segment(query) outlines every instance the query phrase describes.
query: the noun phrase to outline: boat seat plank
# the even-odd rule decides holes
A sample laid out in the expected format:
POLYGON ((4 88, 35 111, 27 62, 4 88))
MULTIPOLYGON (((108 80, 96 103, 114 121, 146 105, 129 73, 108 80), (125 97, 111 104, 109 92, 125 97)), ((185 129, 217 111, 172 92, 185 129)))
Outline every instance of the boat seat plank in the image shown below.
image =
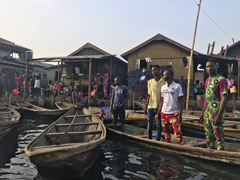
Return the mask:
MULTIPOLYGON (((76 115, 76 118, 81 117, 79 118, 84 117, 91 117, 93 115, 76 115)), ((73 115, 68 115, 64 117, 65 119, 69 118, 73 118, 75 116, 73 115)))
POLYGON ((193 147, 206 147, 206 142, 204 141, 200 142, 189 144, 185 144, 190 146, 193 147))
POLYGON ((35 150, 41 149, 45 150, 46 149, 55 148, 64 147, 78 145, 81 143, 66 143, 68 144, 64 144, 56 145, 57 144, 49 145, 40 146, 32 147, 33 152, 35 150))
MULTIPOLYGON (((91 125, 97 125, 100 123, 96 122, 88 122, 84 123, 73 123, 72 126, 78 126, 91 125)), ((59 127, 63 127, 68 126, 71 124, 69 123, 66 123, 62 124, 57 124, 54 126, 59 127)))
POLYGON ((185 118, 187 119, 183 118, 183 121, 191 121, 189 122, 194 121, 199 121, 199 119, 191 119, 185 118))
MULTIPOLYGON (((68 136, 76 136, 91 135, 96 134, 100 134, 103 132, 100 130, 97 130, 93 131, 89 131, 75 132, 69 132, 65 135, 68 136)), ((44 136, 51 137, 56 137, 61 136, 65 133, 63 132, 59 132, 61 133, 48 133, 44 136)))
POLYGON ((9 111, 7 112, 1 112, 0 116, 1 115, 6 114, 12 114, 14 112, 9 111))
POLYGON ((227 127, 233 128, 237 128, 237 125, 235 124, 227 124, 222 126, 226 128, 227 127))

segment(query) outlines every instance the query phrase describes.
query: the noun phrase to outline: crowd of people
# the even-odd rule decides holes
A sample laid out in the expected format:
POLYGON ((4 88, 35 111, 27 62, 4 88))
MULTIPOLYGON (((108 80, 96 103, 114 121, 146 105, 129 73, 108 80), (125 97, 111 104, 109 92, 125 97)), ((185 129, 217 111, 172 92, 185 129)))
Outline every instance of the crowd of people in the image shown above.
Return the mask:
MULTIPOLYGON (((156 140, 160 141, 162 131, 168 144, 171 142, 171 126, 173 128, 178 144, 182 145, 183 139, 181 129, 182 115, 184 96, 181 85, 174 81, 174 73, 171 68, 164 71, 162 77, 160 71, 160 66, 154 65, 151 70, 153 77, 151 80, 143 68, 142 75, 139 80, 140 88, 142 97, 146 99, 145 113, 147 116, 148 125, 147 126, 148 139, 153 139, 152 130, 155 123, 157 133, 156 140)), ((195 94, 205 94, 204 105, 199 121, 203 123, 206 136, 206 144, 208 148, 213 149, 216 140, 217 149, 220 150, 224 149, 224 135, 223 126, 225 115, 225 109, 227 100, 227 96, 232 90, 231 90, 235 85, 230 75, 227 79, 218 74, 216 61, 213 59, 209 59, 206 63, 206 71, 209 76, 203 85, 197 80, 194 86, 195 90, 195 94)), ((128 87, 122 84, 120 77, 115 77, 113 86, 111 86, 112 90, 110 106, 105 106, 105 104, 101 102, 101 119, 107 123, 113 121, 115 130, 117 127, 118 118, 120 120, 122 132, 124 129, 126 104, 129 98, 129 94, 128 87)), ((62 80, 58 86, 58 81, 53 84, 50 80, 43 92, 40 79, 38 75, 34 75, 28 80, 29 94, 30 97, 37 97, 41 95, 48 97, 52 94, 56 96, 59 88, 64 89, 61 86, 62 80)), ((102 76, 98 73, 94 78, 92 85, 92 90, 91 95, 94 99, 97 93, 102 79, 103 99, 108 98, 108 80, 109 76, 107 71, 105 70, 102 76)), ((88 102, 84 101, 82 93, 77 85, 70 84, 66 95, 71 96, 75 107, 80 108, 88 106, 88 102)), ((23 90, 25 77, 25 73, 15 73, 15 81, 16 89, 21 93, 23 90)), ((0 78, 1 82, 7 74, 3 74, 0 78)))
MULTIPOLYGON (((181 131, 182 115, 184 96, 181 85, 175 82, 174 81, 174 73, 172 69, 165 70, 162 78, 160 72, 160 68, 158 65, 154 65, 151 70, 152 70, 153 79, 148 79, 144 70, 141 78, 139 79, 141 92, 142 97, 146 97, 146 104, 145 113, 147 114, 148 126, 147 124, 148 139, 154 138, 152 134, 154 122, 156 127, 156 140, 160 142, 162 131, 168 144, 171 142, 171 125, 173 129, 178 143, 180 146, 184 140, 181 131), (147 94, 145 87, 142 87, 142 84, 147 84, 147 94)), ((229 90, 235 84, 229 77, 227 79, 218 74, 216 61, 213 59, 209 59, 206 63, 206 71, 209 76, 210 77, 206 79, 204 87, 197 80, 196 84, 199 86, 195 86, 201 94, 205 94, 204 105, 199 121, 204 124, 204 128, 206 136, 206 147, 213 150, 216 141, 217 150, 224 150, 224 134, 223 127, 225 116, 225 112, 227 97, 229 90)), ((114 78, 115 86, 112 95, 112 100, 110 106, 104 106, 101 110, 101 117, 103 120, 107 120, 106 123, 110 121, 112 111, 113 115, 114 128, 116 129, 116 124, 119 115, 122 130, 124 129, 125 111, 125 105, 129 97, 128 90, 126 86, 121 85, 121 82, 119 78, 114 78)))

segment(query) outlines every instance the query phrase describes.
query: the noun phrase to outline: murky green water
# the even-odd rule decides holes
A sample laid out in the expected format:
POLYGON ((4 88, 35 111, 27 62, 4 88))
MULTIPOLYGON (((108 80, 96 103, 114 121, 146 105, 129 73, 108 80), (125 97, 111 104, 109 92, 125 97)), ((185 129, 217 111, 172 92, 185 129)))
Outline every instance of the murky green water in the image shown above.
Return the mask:
MULTIPOLYGON (((134 142, 111 135, 101 147, 101 152, 97 161, 95 164, 83 179, 89 180, 94 179, 109 179, 113 180, 122 179, 138 179, 142 180, 149 179, 153 180, 158 179, 164 180, 169 179, 173 180, 178 179, 196 180, 207 179, 233 179, 240 180, 240 166, 234 166, 206 161, 193 158, 188 158, 172 154, 165 153, 158 150, 135 144, 134 142)), ((30 163, 26 158, 24 151, 24 147, 45 128, 52 122, 44 119, 33 120, 28 118, 23 118, 21 121, 17 129, 11 132, 0 144, 0 179, 27 180, 36 180, 41 179, 33 164, 30 163)))

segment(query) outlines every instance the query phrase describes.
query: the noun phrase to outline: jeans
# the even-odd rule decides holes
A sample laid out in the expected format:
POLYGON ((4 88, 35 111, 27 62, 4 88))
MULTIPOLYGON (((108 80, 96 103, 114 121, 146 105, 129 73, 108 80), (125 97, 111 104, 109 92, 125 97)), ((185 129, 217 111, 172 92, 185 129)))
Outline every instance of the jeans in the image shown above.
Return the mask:
POLYGON ((147 117, 148 121, 148 125, 147 129, 148 135, 148 139, 152 139, 152 132, 154 122, 156 125, 156 130, 157 134, 156 139, 158 141, 160 141, 161 135, 162 126, 161 125, 161 118, 160 114, 159 117, 158 122, 155 122, 155 116, 157 113, 158 109, 155 109, 152 108, 148 109, 147 117))
POLYGON ((116 124, 118 120, 118 116, 119 116, 121 124, 124 124, 125 122, 125 108, 123 107, 119 108, 118 106, 117 108, 113 110, 114 122, 116 124))

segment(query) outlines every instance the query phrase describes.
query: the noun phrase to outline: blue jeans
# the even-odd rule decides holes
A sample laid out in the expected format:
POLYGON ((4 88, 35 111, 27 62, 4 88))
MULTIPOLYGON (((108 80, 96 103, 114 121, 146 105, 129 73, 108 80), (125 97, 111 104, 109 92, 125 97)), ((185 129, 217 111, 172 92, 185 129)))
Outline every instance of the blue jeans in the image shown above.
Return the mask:
POLYGON ((148 134, 148 139, 152 139, 152 132, 154 122, 156 125, 156 130, 157 134, 156 139, 158 141, 160 141, 161 135, 162 126, 161 125, 161 117, 159 114, 159 120, 157 123, 155 120, 155 116, 157 113, 158 109, 155 109, 151 108, 149 109, 148 110, 147 116, 148 124, 147 130, 148 134))

